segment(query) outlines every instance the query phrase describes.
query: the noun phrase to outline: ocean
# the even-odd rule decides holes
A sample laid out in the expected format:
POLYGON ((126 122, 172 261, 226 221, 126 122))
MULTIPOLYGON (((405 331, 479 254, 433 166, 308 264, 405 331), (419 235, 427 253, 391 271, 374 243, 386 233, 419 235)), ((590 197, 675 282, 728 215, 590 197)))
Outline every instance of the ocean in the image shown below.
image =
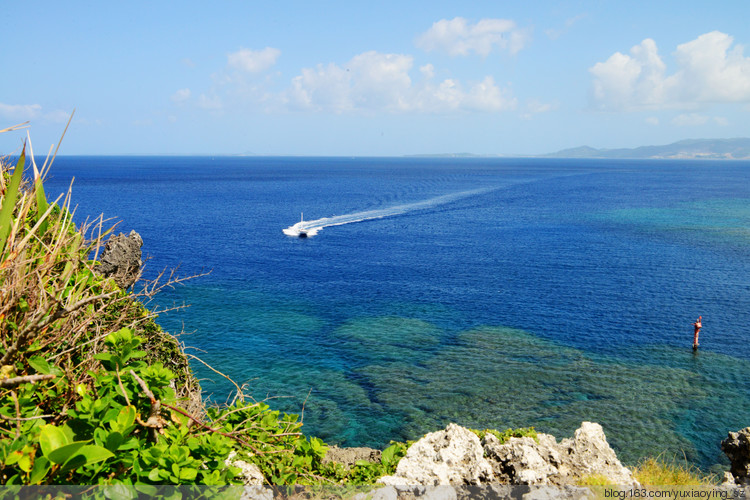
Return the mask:
MULTIPOLYGON (((46 186, 50 199, 67 189, 73 177, 73 202, 78 223, 103 215, 124 234, 134 229, 143 237, 147 278, 173 267, 181 277, 211 272, 164 291, 151 306, 190 305, 161 315, 157 321, 169 332, 178 333, 187 350, 278 410, 304 415, 304 432, 342 446, 386 446, 390 440, 416 439, 451 422, 474 428, 532 427, 560 438, 570 437, 582 421, 599 421, 621 460, 630 465, 647 456, 677 457, 707 469, 726 461, 718 445, 727 434, 750 424, 750 162, 732 161, 521 159, 509 158, 106 157, 57 157, 46 186), (701 349, 692 352, 693 322, 702 314, 701 349), (294 237, 302 211, 309 238, 294 237)), ((230 399, 234 384, 195 361, 205 397, 219 404, 230 399)))

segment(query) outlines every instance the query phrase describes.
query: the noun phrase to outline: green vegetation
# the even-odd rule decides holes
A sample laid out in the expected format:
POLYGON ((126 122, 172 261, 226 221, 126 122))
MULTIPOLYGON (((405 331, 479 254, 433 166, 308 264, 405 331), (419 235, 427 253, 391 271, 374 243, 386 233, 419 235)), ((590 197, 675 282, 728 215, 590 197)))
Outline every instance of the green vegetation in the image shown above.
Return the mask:
POLYGON ((703 474, 701 470, 685 461, 671 460, 665 460, 661 458, 648 458, 643 460, 633 469, 633 473, 636 479, 644 486, 710 486, 716 484, 716 478, 703 474))
POLYGON ((580 486, 592 486, 596 487, 605 486, 610 486, 615 485, 610 479, 603 475, 599 474, 592 474, 583 477, 576 483, 580 486))
POLYGON ((490 429, 481 430, 469 429, 482 440, 488 433, 494 436, 499 440, 499 444, 503 444, 513 437, 528 437, 532 438, 538 442, 537 433, 534 427, 530 427, 526 428, 513 429, 509 428, 502 432, 490 429))

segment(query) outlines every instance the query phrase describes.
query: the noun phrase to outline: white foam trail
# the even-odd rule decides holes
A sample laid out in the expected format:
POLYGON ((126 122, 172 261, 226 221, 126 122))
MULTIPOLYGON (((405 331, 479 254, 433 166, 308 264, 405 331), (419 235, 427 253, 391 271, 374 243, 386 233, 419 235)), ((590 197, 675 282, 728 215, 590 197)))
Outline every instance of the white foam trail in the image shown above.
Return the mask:
POLYGON ((471 196, 491 191, 495 188, 484 188, 448 194, 422 201, 373 210, 365 211, 349 214, 299 222, 283 230, 284 235, 298 237, 303 229, 309 236, 314 236, 323 228, 394 216, 417 210, 421 210, 431 208, 471 196))

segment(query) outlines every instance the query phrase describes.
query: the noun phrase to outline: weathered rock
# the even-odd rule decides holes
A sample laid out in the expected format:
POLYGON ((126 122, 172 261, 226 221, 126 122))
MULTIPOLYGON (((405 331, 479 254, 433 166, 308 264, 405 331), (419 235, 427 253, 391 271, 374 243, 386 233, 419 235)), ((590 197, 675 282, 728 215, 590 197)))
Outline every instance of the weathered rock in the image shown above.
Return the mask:
POLYGON ((239 477, 243 480, 243 484, 247 486, 263 486, 265 479, 262 472, 257 465, 247 462, 243 460, 235 459, 236 455, 236 451, 232 451, 225 461, 226 465, 236 467, 240 469, 239 477))
POLYGON ((372 448, 362 447, 341 448, 336 446, 330 446, 322 461, 324 464, 334 462, 342 464, 348 467, 355 465, 357 461, 361 460, 373 462, 380 462, 381 451, 372 448))
POLYGON ((505 444, 501 444, 497 437, 487 434, 483 441, 484 448, 497 482, 507 484, 521 485, 558 484, 555 480, 560 474, 557 467, 561 462, 554 437, 544 434, 538 434, 538 441, 529 437, 509 439, 505 444))
POLYGON ((731 464, 730 469, 731 474, 735 483, 739 485, 750 485, 750 426, 737 432, 729 432, 727 439, 721 442, 721 449, 729 459, 731 464))
MULTIPOLYGON (((601 426, 595 423, 584 422, 571 439, 565 439, 558 443, 552 435, 540 434, 536 438, 512 438, 502 445, 494 435, 488 434, 481 443, 473 432, 451 423, 444 431, 428 434, 409 448, 405 457, 399 462, 395 475, 381 478, 378 482, 395 486, 401 490, 407 485, 433 486, 438 485, 479 485, 491 483, 497 484, 572 487, 588 476, 603 476, 615 485, 638 485, 630 471, 622 465, 607 442, 601 426)), ((575 496, 580 493, 574 489, 566 493, 575 496)))
POLYGON ((121 233, 110 237, 107 241, 100 257, 100 263, 95 270, 105 277, 111 277, 120 288, 126 289, 133 285, 140 276, 142 263, 141 256, 141 249, 143 242, 139 234, 133 230, 127 237, 121 233))
POLYGON ((613 449, 609 446, 602 428, 598 423, 583 422, 580 428, 576 430, 573 439, 563 439, 560 444, 560 455, 565 458, 560 467, 561 471, 567 472, 568 477, 576 479, 592 475, 600 475, 605 477, 614 484, 621 485, 638 485, 630 470, 622 465, 613 449), (566 465, 571 469, 565 470, 566 465))
POLYGON ((492 465, 496 480, 501 483, 535 485, 574 485, 587 476, 605 476, 612 484, 623 485, 638 485, 629 470, 622 465, 607 442, 602 427, 597 423, 583 422, 572 439, 564 439, 558 444, 553 436, 539 433, 537 440, 530 438, 512 438, 502 445, 494 436, 488 435, 484 443, 486 454, 492 465))
POLYGON ((483 449, 477 436, 470 431, 455 424, 449 424, 445 430, 427 434, 408 449, 405 457, 400 460, 395 475, 382 477, 377 482, 389 485, 445 485, 478 484, 492 478, 492 469, 483 456, 483 449))

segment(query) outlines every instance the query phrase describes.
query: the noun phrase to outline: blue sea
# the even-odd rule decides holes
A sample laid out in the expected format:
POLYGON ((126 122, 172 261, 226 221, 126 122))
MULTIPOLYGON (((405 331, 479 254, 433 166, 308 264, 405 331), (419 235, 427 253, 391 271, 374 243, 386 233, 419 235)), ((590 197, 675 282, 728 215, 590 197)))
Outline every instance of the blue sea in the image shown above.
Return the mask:
POLYGON ((480 158, 132 157, 67 157, 56 159, 46 189, 51 198, 72 186, 77 222, 103 215, 124 234, 135 228, 143 237, 147 276, 176 267, 180 276, 211 273, 164 291, 153 305, 187 304, 187 308, 162 314, 157 321, 168 331, 178 334, 189 351, 222 374, 194 362, 206 398, 221 403, 231 399, 234 386, 223 374, 272 407, 304 416, 304 431, 334 445, 383 447, 391 440, 416 439, 451 422, 475 428, 533 427, 561 438, 570 436, 583 420, 599 422, 622 460, 631 465, 646 456, 676 457, 706 468, 725 461, 718 445, 728 432, 750 424, 750 161, 654 161, 480 158), (699 352, 692 352, 693 322, 703 315, 699 352), (304 240, 293 235, 302 211, 310 236, 304 240))

